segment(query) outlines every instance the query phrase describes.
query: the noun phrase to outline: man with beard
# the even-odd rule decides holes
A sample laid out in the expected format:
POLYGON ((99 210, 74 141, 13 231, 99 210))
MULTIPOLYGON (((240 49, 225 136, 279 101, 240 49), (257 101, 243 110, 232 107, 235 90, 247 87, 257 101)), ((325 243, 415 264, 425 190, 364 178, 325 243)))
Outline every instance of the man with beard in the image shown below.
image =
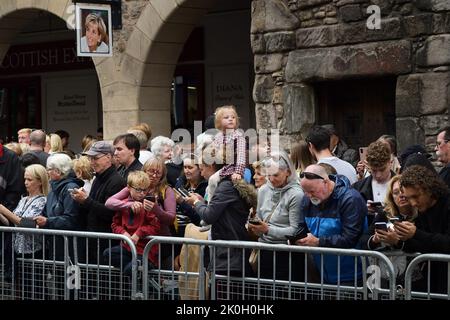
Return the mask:
MULTIPOLYGON (((310 233, 304 238, 296 241, 297 245, 339 248, 355 248, 362 233, 367 227, 366 219, 367 213, 366 203, 358 191, 352 188, 346 179, 339 175, 332 175, 328 176, 324 168, 319 165, 310 165, 300 175, 300 182, 305 195, 301 203, 301 211, 304 215, 310 233)), ((327 283, 337 284, 339 278, 341 284, 346 283, 354 283, 355 279, 354 261, 353 257, 340 257, 340 264, 341 272, 337 275, 337 256, 323 255, 324 279, 327 283)), ((317 254, 313 258, 319 273, 321 268, 321 255, 317 254)), ((360 264, 358 267, 357 277, 360 281, 361 273, 360 264)))

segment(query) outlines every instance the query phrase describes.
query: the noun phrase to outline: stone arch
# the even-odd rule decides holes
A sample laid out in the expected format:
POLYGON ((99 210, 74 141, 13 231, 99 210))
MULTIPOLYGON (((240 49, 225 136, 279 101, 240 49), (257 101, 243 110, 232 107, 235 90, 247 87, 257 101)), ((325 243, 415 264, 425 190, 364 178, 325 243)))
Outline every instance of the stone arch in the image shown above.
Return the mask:
POLYGON ((215 0, 152 0, 146 6, 140 16, 129 38, 121 63, 121 79, 108 87, 106 98, 110 93, 115 95, 117 90, 123 93, 123 98, 114 99, 113 110, 118 115, 114 117, 119 125, 119 119, 132 116, 136 120, 147 122, 151 125, 155 134, 170 135, 170 123, 171 89, 172 79, 179 56, 187 39, 197 23, 215 4, 215 0), (131 108, 127 111, 121 107, 122 102, 127 104, 131 108))
MULTIPOLYGON (((72 0, 0 0, 0 61, 2 61, 9 48, 12 41, 17 35, 31 20, 35 18, 40 11, 44 11, 49 12, 67 22, 71 19, 75 22, 74 11, 70 7, 73 5, 72 0)), ((92 58, 101 88, 102 99, 104 100, 104 89, 109 83, 113 83, 117 75, 116 69, 114 66, 114 58, 96 58, 92 58)), ((109 123, 108 114, 105 114, 105 103, 103 102, 104 121, 105 125, 109 123)))

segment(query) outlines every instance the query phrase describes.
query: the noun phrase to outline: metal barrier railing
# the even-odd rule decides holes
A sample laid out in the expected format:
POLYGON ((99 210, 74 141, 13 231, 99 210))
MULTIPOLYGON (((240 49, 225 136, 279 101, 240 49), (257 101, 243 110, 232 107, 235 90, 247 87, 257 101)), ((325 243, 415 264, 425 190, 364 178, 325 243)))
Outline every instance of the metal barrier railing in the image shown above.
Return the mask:
MULTIPOLYGON (((396 268, 389 259, 393 256, 415 256, 399 252, 389 252, 385 253, 352 249, 339 249, 266 244, 257 242, 227 241, 215 240, 211 241, 172 237, 152 237, 145 248, 141 269, 135 246, 129 238, 119 234, 22 228, 0 227, 0 300, 15 299, 171 299, 306 299, 450 299, 450 255, 436 254, 420 254, 410 262, 405 273, 405 289, 401 288, 402 282, 396 284, 396 268), (129 275, 124 274, 125 261, 120 260, 120 265, 113 265, 111 253, 104 256, 100 249, 100 240, 108 241, 108 249, 112 249, 112 241, 123 241, 129 245, 131 258, 129 275), (273 275, 262 276, 263 267, 259 261, 256 272, 246 270, 248 257, 251 249, 263 250, 274 257, 272 263, 273 275), (447 292, 432 292, 431 282, 431 266, 434 262, 447 263, 447 292), (45 254, 41 256, 14 252, 13 241, 15 234, 30 234, 34 249, 39 247, 45 254), (425 276, 427 290, 420 292, 412 290, 414 270, 426 263, 429 271, 425 276), (324 275, 328 272, 325 259, 331 256, 337 257, 336 266, 337 281, 333 283, 326 282, 324 275), (180 265, 184 266, 195 261, 196 267, 191 270, 176 267, 174 261, 179 252, 179 246, 195 249, 196 255, 182 254, 180 265), (353 258, 353 281, 343 281, 339 275, 349 267, 340 263, 343 256, 353 258), (286 253, 288 277, 281 279, 276 276, 279 253, 286 253), (159 266, 150 270, 148 258, 151 247, 156 245, 160 247, 159 266), (81 288, 69 288, 68 283, 72 275, 68 271, 72 266, 79 269, 81 288), (294 263, 296 255, 303 256, 302 267, 303 278, 298 280, 294 263), (241 273, 237 274, 229 267, 236 256, 240 257, 241 273), (62 238, 63 257, 60 261, 56 257, 57 236, 62 238), (374 273, 369 276, 369 267, 381 267, 385 283, 376 280, 381 275, 374 273), (313 254, 319 277, 313 280, 309 275, 313 254), (226 261, 228 268, 219 270, 217 255, 226 261), (7 268, 13 270, 12 277, 7 278, 7 268), (88 260, 94 249, 95 262, 88 260), (39 246, 33 243, 41 238, 39 246), (93 246, 88 245, 88 241, 93 241, 93 246), (78 250, 85 245, 84 250, 78 250), (101 257, 107 258, 101 262, 101 257)), ((126 249, 120 248, 120 256, 126 249)))
POLYGON ((127 237, 119 234, 43 229, 4 227, 0 227, 0 299, 75 299, 137 299, 140 295, 137 291, 138 263, 136 248, 132 241, 127 237), (29 235, 28 241, 32 241, 32 254, 17 253, 14 243, 15 237, 20 234, 29 235), (129 251, 118 244, 122 242, 126 243, 130 249, 129 251), (108 251, 102 252, 100 244, 101 240, 108 251), (41 251, 34 251, 35 247, 40 247, 41 251), (127 265, 130 272, 126 272, 127 265), (116 250, 113 256, 112 249, 116 250), (116 241, 118 246, 113 246, 116 241))
MULTIPOLYGON (((390 260, 381 252, 350 249, 344 249, 309 247, 267 244, 256 242, 212 240, 213 241, 171 237, 153 237, 144 249, 143 258, 143 289, 144 299, 157 298, 181 298, 173 291, 169 294, 161 293, 162 284, 164 280, 174 283, 191 278, 195 278, 198 288, 194 298, 203 299, 209 298, 206 291, 210 288, 209 299, 234 298, 277 299, 281 298, 358 299, 377 299, 384 294, 386 298, 393 300, 396 294, 396 288, 394 268, 390 260), (175 258, 174 247, 178 245, 193 246, 198 246, 198 271, 176 271, 172 263, 172 268, 149 270, 147 257, 152 246, 157 245, 161 248, 162 244, 170 244, 172 248, 171 260, 175 258), (272 278, 261 277, 261 266, 259 262, 255 273, 247 272, 246 263, 248 259, 248 253, 253 249, 265 250, 274 254, 273 269, 277 268, 276 253, 286 252, 288 257, 288 278, 283 280, 277 279, 274 272, 272 278), (367 277, 366 270, 368 256, 383 264, 388 273, 388 281, 387 288, 382 289, 379 282, 372 285, 367 277), (324 257, 337 256, 337 284, 326 283, 324 279, 325 270, 324 257), (341 257, 353 257, 354 265, 354 271, 353 284, 346 281, 341 281, 341 257), (320 281, 308 281, 309 256, 314 254, 320 256, 320 281), (295 273, 291 263, 296 255, 304 255, 304 281, 293 280, 295 273), (226 256, 228 270, 217 272, 217 251, 226 256), (240 254, 241 274, 237 275, 229 267, 233 258, 240 254), (208 247, 211 260, 208 264, 208 271, 206 273, 205 252, 208 247)), ((172 289, 177 288, 180 292, 186 289, 173 284, 172 289)))
MULTIPOLYGON (((450 300, 450 255, 442 254, 421 254, 412 260, 409 264, 406 270, 405 275, 405 299, 410 300, 414 298, 421 299, 443 299, 450 300), (431 283, 431 268, 432 262, 447 262, 447 293, 442 293, 432 292, 431 283), (419 269, 421 263, 426 263, 427 270, 426 283, 426 292, 412 291, 412 278, 414 274, 415 270, 419 269)), ((444 281, 441 278, 440 281, 444 281)))

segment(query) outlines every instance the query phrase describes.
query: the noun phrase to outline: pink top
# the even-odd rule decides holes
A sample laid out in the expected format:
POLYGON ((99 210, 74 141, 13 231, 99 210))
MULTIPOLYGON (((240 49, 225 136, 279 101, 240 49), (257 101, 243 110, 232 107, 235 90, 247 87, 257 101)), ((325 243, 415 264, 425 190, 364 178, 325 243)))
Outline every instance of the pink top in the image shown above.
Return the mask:
MULTIPOLYGON (((176 217, 176 202, 173 190, 168 186, 165 191, 165 195, 163 209, 159 204, 155 205, 152 211, 157 217, 160 222, 160 229, 158 235, 163 236, 172 236, 170 228, 173 224, 176 217)), ((105 206, 110 209, 116 211, 127 208, 132 207, 133 201, 128 201, 129 195, 129 191, 126 186, 124 189, 112 196, 106 201, 105 206)))

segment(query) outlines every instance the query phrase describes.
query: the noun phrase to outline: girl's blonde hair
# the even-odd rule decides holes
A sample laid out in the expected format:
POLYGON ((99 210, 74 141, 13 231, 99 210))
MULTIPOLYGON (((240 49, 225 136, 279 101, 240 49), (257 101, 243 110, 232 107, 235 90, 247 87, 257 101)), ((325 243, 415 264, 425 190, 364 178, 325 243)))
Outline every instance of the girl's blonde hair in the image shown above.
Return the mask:
POLYGON ((146 189, 150 186, 150 181, 149 177, 145 172, 141 171, 134 171, 130 172, 127 179, 127 183, 129 187, 139 188, 146 189))
POLYGON ((384 199, 385 205, 384 209, 386 213, 388 213, 389 217, 394 217, 399 215, 399 210, 397 206, 394 201, 393 194, 393 187, 396 182, 400 182, 401 175, 397 175, 393 177, 392 177, 388 184, 386 192, 385 201, 384 199))
POLYGON ((63 150, 62 141, 60 137, 60 136, 55 133, 52 133, 49 135, 50 139, 50 153, 62 152, 63 150))
POLYGON ((97 139, 93 137, 94 136, 88 134, 83 137, 81 143, 82 152, 87 152, 90 148, 97 140, 97 139))
POLYGON ((82 156, 77 159, 73 159, 73 169, 76 173, 77 177, 83 180, 88 180, 88 181, 92 180, 93 176, 93 171, 91 167, 90 161, 87 156, 82 156))
POLYGON ((11 142, 9 143, 4 145, 6 148, 12 151, 18 156, 20 157, 23 153, 22 147, 20 146, 22 145, 16 142, 11 142))
POLYGON ((299 169, 303 172, 309 165, 317 163, 314 159, 314 157, 309 150, 308 145, 304 140, 302 140, 297 143, 293 145, 290 151, 290 157, 295 167, 298 171, 299 169))
POLYGON ((234 113, 236 120, 236 130, 239 126, 239 117, 236 110, 235 106, 231 105, 226 105, 224 106, 218 107, 215 112, 215 128, 219 130, 223 130, 222 129, 221 121, 225 112, 226 111, 230 110, 234 113))
POLYGON ((30 165, 25 168, 25 173, 29 173, 32 177, 41 182, 41 190, 43 195, 47 196, 49 192, 49 183, 46 168, 39 164, 32 164, 34 165, 30 165))

